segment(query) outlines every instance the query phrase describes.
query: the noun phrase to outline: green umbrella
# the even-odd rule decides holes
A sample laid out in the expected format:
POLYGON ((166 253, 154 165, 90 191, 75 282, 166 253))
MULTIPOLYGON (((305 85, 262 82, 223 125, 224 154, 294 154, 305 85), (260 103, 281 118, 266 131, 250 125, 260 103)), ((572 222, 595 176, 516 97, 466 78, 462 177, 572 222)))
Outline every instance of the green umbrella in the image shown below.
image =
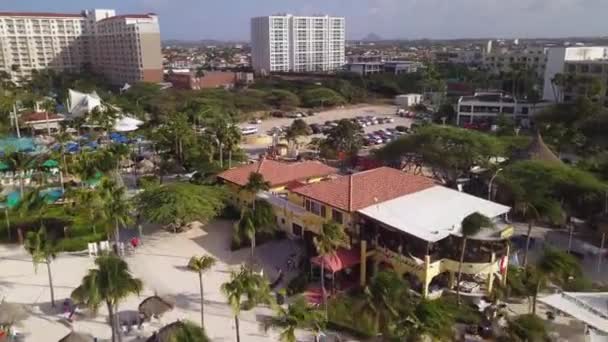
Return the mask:
POLYGON ((43 167, 50 168, 54 168, 58 167, 59 163, 57 161, 50 159, 46 161, 42 164, 43 167))
POLYGON ((6 163, 2 162, 0 162, 0 171, 6 171, 10 168, 9 167, 6 163))

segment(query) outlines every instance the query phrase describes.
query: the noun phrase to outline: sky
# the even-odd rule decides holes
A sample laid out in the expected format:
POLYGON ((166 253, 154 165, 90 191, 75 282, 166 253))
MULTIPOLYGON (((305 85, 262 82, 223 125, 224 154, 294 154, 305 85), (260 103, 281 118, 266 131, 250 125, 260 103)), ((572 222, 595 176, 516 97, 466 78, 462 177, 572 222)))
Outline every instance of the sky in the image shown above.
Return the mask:
POLYGON ((193 40, 208 39, 249 41, 249 21, 251 17, 283 13, 304 15, 317 14, 326 14, 346 17, 347 39, 360 39, 372 32, 385 39, 413 39, 426 38, 439 39, 496 37, 503 38, 562 37, 608 35, 606 16, 608 12, 608 0, 0 0, 0 11, 35 11, 78 12, 85 8, 112 8, 123 14, 153 12, 159 14, 163 39, 176 39, 193 40))

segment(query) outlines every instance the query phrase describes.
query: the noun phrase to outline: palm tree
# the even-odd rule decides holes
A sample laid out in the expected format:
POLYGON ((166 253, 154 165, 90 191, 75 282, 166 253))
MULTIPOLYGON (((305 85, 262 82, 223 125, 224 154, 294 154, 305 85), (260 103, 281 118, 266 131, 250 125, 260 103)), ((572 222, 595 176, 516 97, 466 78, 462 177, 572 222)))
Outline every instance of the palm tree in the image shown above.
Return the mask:
POLYGON ((536 279, 535 289, 533 293, 532 313, 536 313, 536 305, 537 297, 544 283, 549 281, 558 286, 562 287, 570 281, 582 276, 582 269, 578 260, 572 255, 565 252, 550 248, 547 248, 539 260, 535 269, 537 273, 536 277, 531 277, 536 279))
POLYGON ((457 302, 459 306, 461 302, 460 293, 460 287, 462 272, 462 267, 464 262, 464 258, 466 249, 467 239, 477 234, 482 228, 489 227, 493 225, 489 218, 479 213, 475 212, 476 213, 471 214, 464 218, 461 224, 462 243, 461 247, 461 251, 458 269, 457 282, 456 286, 457 296, 457 302))
POLYGON ((362 311, 367 312, 372 312, 375 316, 375 323, 377 331, 386 330, 389 324, 395 319, 399 318, 403 306, 409 304, 408 284, 398 275, 394 272, 388 271, 384 271, 378 273, 367 286, 363 289, 364 298, 362 311))
POLYGON ((55 251, 51 242, 48 238, 45 227, 41 226, 39 230, 36 232, 31 231, 27 233, 25 243, 25 248, 32 257, 35 271, 37 271, 37 265, 44 262, 47 266, 47 270, 49 282, 51 301, 51 305, 54 309, 55 305, 53 281, 51 266, 52 259, 56 257, 55 251))
MULTIPOLYGON (((119 234, 120 227, 126 227, 133 222, 133 218, 132 211, 133 207, 131 202, 126 198, 125 189, 124 187, 118 185, 114 180, 104 179, 101 186, 102 197, 104 201, 104 212, 106 217, 112 217, 114 220, 114 238, 117 247, 120 241, 119 234)), ((111 229, 109 225, 107 229, 111 229)))
POLYGON ((221 168, 223 168, 223 158, 224 144, 226 140, 226 136, 228 135, 228 128, 229 126, 226 120, 222 117, 221 117, 214 120, 211 124, 211 130, 216 142, 218 146, 219 158, 219 163, 221 168))
POLYGON ((548 194, 543 197, 543 193, 539 190, 534 192, 535 189, 529 189, 516 193, 516 198, 515 211, 519 212, 526 220, 528 224, 526 243, 522 264, 523 268, 527 266, 529 249, 533 226, 539 220, 544 217, 548 219, 553 223, 562 223, 565 217, 561 204, 556 200, 548 196, 548 194))
POLYGON ((5 155, 4 160, 9 167, 12 171, 19 174, 20 186, 20 194, 22 198, 24 194, 25 180, 25 175, 27 171, 35 168, 35 164, 39 158, 37 156, 22 152, 13 152, 5 155))
POLYGON ((240 342, 239 315, 245 303, 247 308, 252 308, 261 303, 272 304, 272 299, 268 282, 263 276, 243 266, 239 271, 232 271, 230 281, 221 285, 221 290, 226 297, 234 315, 236 334, 236 341, 240 342), (241 302, 243 295, 248 299, 246 303, 241 302))
POLYGON ((233 124, 228 126, 226 133, 224 144, 228 152, 228 168, 230 169, 232 166, 232 154, 238 147, 242 137, 240 129, 235 125, 233 124))
POLYGON ((56 140, 59 145, 59 151, 63 165, 63 173, 68 176, 69 172, 65 150, 65 144, 69 141, 71 140, 71 135, 64 131, 55 135, 56 140))
POLYGON ((71 295, 75 302, 85 305, 95 313, 105 301, 109 316, 109 321, 112 331, 112 341, 114 342, 122 340, 119 323, 115 316, 118 311, 118 307, 120 302, 132 294, 139 294, 143 287, 142 281, 133 277, 129 270, 128 264, 123 260, 116 256, 110 254, 97 257, 95 260, 96 269, 90 269, 83 279, 81 285, 74 289, 71 295))
POLYGON ((311 329, 315 334, 315 339, 320 331, 324 329, 326 322, 324 315, 320 311, 309 305, 304 297, 299 296, 286 308, 279 306, 276 310, 276 316, 270 317, 261 324, 266 332, 271 328, 280 329, 280 342, 297 342, 295 334, 296 329, 311 329))
POLYGON ((42 110, 43 108, 45 114, 46 126, 48 135, 51 135, 51 132, 49 118, 49 113, 55 113, 57 109, 57 105, 55 101, 50 99, 46 99, 42 104, 42 110))
MULTIPOLYGON (((105 204, 100 191, 95 189, 74 188, 68 192, 67 197, 72 199, 75 204, 75 208, 78 214, 90 223, 92 228, 93 234, 97 234, 96 228, 100 225, 103 225, 107 223, 108 219, 107 212, 103 209, 105 204)), ((109 239, 109 232, 108 237, 109 239)))
POLYGON ((325 307, 326 318, 328 313, 326 296, 325 281, 325 273, 324 257, 326 256, 335 254, 336 250, 339 248, 348 246, 348 236, 341 226, 333 222, 329 222, 323 224, 319 233, 313 240, 313 241, 318 253, 321 257, 321 283, 323 294, 323 300, 325 307))
POLYGON ((204 300, 203 277, 203 273, 209 270, 216 264, 216 260, 212 257, 207 255, 201 256, 193 256, 190 260, 188 264, 188 268, 193 271, 197 272, 199 277, 199 283, 201 299, 201 325, 204 329, 204 300))
POLYGON ((276 227, 276 219, 273 208, 266 200, 253 200, 258 204, 254 204, 255 210, 244 209, 242 213, 241 218, 236 225, 238 236, 245 236, 250 240, 251 250, 251 257, 253 261, 256 244, 256 235, 261 232, 265 232, 269 233, 273 232, 276 227))
POLYGON ((247 184, 242 188, 243 191, 247 191, 253 195, 252 206, 253 211, 255 211, 255 202, 256 196, 259 192, 264 191, 268 191, 272 185, 267 181, 266 181, 261 173, 253 172, 249 175, 247 184))
POLYGON ((209 342, 210 340, 207 336, 203 327, 200 327, 193 323, 188 321, 182 321, 184 322, 179 322, 180 324, 178 328, 172 331, 168 341, 161 341, 164 342, 209 342))

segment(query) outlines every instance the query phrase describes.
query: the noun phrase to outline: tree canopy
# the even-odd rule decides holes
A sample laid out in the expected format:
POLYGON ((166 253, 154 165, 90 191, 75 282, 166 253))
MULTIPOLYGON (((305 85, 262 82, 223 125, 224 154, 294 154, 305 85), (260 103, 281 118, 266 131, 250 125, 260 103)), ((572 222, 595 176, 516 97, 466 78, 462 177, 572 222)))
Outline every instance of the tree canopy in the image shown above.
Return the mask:
POLYGON ((142 216, 151 221, 160 224, 175 224, 179 227, 193 221, 207 222, 218 215, 224 207, 226 194, 223 188, 208 186, 203 186, 186 183, 170 183, 165 185, 149 188, 137 196, 136 200, 137 206, 142 216))
POLYGON ((390 164, 400 164, 401 158, 410 153, 420 156, 424 164, 431 168, 436 178, 448 185, 454 186, 458 178, 468 175, 472 167, 477 166, 483 167, 488 166, 492 157, 502 156, 504 152, 504 147, 496 137, 472 130, 445 126, 428 125, 420 128, 415 133, 399 138, 377 151, 376 157, 390 164))

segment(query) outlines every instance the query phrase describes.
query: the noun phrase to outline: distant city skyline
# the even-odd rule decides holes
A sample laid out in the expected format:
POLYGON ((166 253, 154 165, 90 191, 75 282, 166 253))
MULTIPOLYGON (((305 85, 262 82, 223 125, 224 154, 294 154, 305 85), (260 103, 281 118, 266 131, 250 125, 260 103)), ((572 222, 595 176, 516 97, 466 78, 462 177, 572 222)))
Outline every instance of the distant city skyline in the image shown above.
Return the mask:
POLYGON ((605 24, 605 15, 608 11, 608 1, 604 0, 377 0, 227 0, 220 1, 182 0, 52 0, 1 0, 0 11, 32 11, 77 12, 83 9, 98 8, 112 8, 121 13, 140 13, 153 12, 159 15, 163 39, 196 40, 211 39, 215 40, 250 41, 250 17, 286 13, 305 15, 322 14, 346 17, 347 39, 362 39, 371 32, 385 39, 418 39, 422 38, 445 39, 496 37, 513 38, 595 36, 608 36, 608 30, 605 24))

